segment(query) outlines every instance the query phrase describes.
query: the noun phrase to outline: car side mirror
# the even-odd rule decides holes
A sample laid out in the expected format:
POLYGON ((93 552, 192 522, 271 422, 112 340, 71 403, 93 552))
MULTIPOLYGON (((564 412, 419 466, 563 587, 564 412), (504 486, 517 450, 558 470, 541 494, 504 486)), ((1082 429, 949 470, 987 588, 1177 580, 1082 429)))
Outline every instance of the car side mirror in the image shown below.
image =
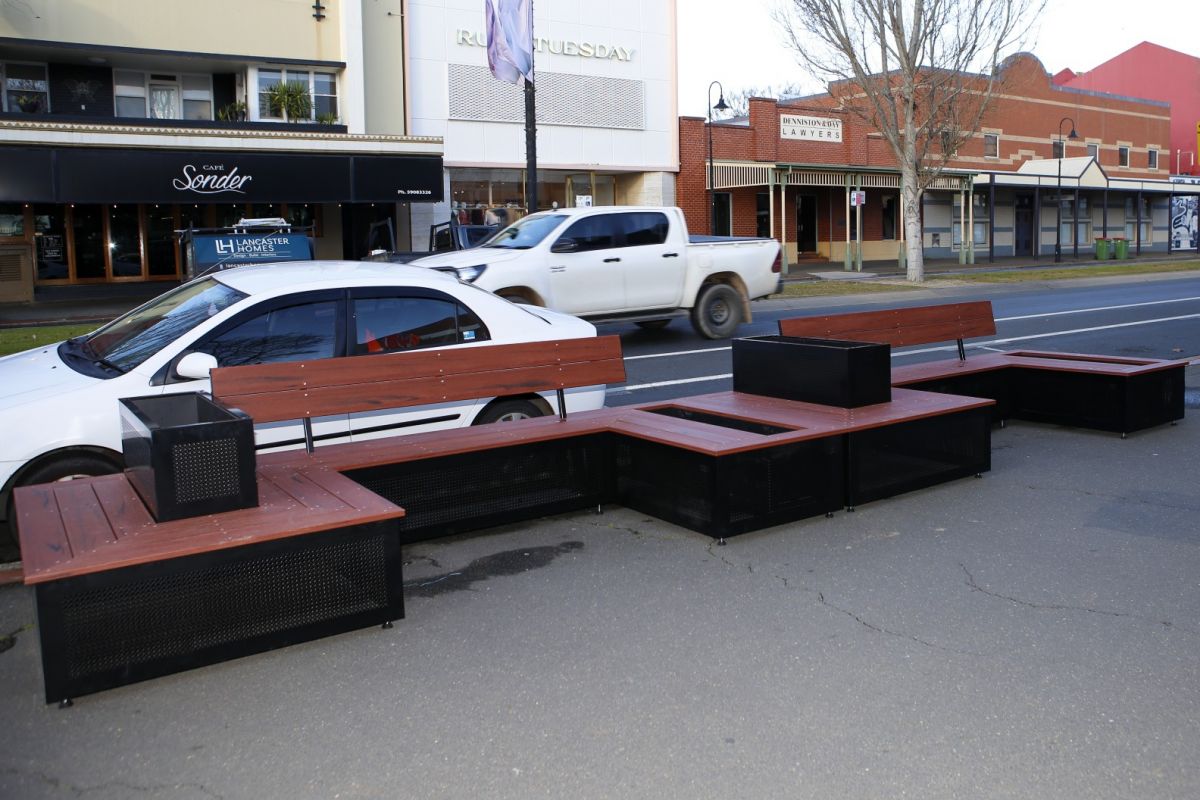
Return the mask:
POLYGON ((191 352, 186 355, 178 362, 175 371, 178 376, 185 379, 207 379, 211 370, 218 367, 217 359, 212 355, 201 352, 191 352))
POLYGON ((564 237, 555 242, 549 250, 553 253, 568 253, 577 252, 580 247, 579 242, 572 238, 566 238, 564 237))

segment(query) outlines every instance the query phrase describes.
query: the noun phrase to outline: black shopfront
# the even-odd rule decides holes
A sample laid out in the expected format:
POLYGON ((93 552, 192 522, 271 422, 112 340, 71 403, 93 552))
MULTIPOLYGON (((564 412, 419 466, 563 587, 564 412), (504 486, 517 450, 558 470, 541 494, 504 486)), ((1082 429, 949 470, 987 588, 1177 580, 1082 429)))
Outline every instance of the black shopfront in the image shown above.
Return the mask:
POLYGON ((27 244, 36 262, 35 275, 38 284, 113 282, 180 279, 183 268, 175 231, 187 228, 229 227, 244 218, 280 217, 297 226, 314 227, 319 252, 328 257, 359 258, 365 245, 354 238, 372 222, 395 214, 398 204, 441 201, 443 195, 441 156, 245 152, 81 147, 75 148, 0 147, 0 244, 27 244))

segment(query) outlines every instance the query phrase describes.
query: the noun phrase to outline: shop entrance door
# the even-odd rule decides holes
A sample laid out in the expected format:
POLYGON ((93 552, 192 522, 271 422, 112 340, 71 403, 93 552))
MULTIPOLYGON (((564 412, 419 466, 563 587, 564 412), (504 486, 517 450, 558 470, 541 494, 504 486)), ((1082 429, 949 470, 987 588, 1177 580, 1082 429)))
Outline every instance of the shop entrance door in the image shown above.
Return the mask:
POLYGON ((797 199, 797 247, 799 255, 812 254, 817 251, 817 198, 812 195, 800 195, 797 199))
POLYGON ((1014 256, 1033 256, 1033 204, 1031 195, 1026 194, 1015 196, 1014 251, 1014 256))

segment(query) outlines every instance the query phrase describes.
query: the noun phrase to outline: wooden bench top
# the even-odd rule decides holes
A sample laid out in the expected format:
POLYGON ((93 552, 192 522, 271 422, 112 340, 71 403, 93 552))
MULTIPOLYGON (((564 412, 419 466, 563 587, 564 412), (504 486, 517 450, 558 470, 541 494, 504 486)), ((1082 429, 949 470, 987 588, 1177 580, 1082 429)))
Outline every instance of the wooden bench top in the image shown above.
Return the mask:
POLYGON ((403 510, 339 473, 310 464, 297 467, 260 467, 257 474, 260 503, 259 507, 157 524, 123 474, 17 488, 15 493, 17 525, 22 551, 25 583, 32 584, 326 530, 403 517, 403 510))
POLYGON ((1015 368, 1116 376, 1132 376, 1188 366, 1189 359, 1169 360, 1021 350, 1001 353, 988 353, 963 361, 956 359, 945 359, 892 367, 892 386, 902 386, 957 376, 968 375, 1002 369, 1015 368))
POLYGON ((407 351, 318 360, 217 368, 211 372, 212 396, 227 406, 240 409, 261 423, 500 396, 525 394, 625 381, 625 374, 619 336, 606 336, 512 344, 481 344, 469 347, 407 351))
POLYGON ((784 319, 779 321, 780 334, 784 336, 833 339, 888 344, 894 347, 958 340, 996 334, 996 328, 990 301, 969 302, 784 319))

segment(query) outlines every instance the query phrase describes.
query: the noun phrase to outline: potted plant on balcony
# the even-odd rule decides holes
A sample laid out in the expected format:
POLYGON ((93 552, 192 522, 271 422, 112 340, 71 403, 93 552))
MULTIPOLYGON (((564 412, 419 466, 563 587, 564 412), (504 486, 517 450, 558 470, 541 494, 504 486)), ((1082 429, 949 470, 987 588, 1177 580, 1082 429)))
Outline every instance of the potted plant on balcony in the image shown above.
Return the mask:
POLYGON ((243 101, 238 101, 227 104, 219 109, 217 113, 218 120, 228 122, 243 122, 247 119, 248 111, 247 104, 243 101))
POLYGON ((42 97, 35 95, 18 95, 12 100, 20 110, 25 113, 39 113, 42 109, 42 97))
POLYGON ((268 91, 268 97, 272 115, 281 114, 285 122, 291 122, 310 119, 312 104, 307 85, 299 82, 282 82, 271 87, 268 91))

